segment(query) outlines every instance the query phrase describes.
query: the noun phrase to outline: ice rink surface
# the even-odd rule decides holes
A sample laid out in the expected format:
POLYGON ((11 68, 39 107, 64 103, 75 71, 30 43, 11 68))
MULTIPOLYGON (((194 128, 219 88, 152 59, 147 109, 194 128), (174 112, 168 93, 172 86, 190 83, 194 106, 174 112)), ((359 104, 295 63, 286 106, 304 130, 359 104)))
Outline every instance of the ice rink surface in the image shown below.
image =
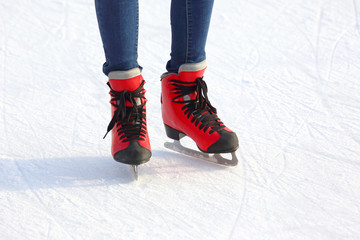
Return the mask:
POLYGON ((252 0, 216 0, 207 45, 208 68, 205 76, 209 89, 209 97, 223 121, 238 134, 240 145, 237 155, 240 162, 236 168, 224 168, 171 152, 162 146, 167 139, 162 125, 160 102, 160 75, 164 72, 170 49, 169 1, 158 0, 140 1, 139 63, 143 66, 147 92, 148 126, 153 152, 152 160, 139 168, 139 181, 134 181, 130 167, 115 162, 110 155, 110 138, 103 139, 110 116, 107 80, 101 70, 104 56, 96 19, 93 1, 77 0, 0 0, 0 239, 200 239, 302 239, 360 239, 360 0, 252 0))

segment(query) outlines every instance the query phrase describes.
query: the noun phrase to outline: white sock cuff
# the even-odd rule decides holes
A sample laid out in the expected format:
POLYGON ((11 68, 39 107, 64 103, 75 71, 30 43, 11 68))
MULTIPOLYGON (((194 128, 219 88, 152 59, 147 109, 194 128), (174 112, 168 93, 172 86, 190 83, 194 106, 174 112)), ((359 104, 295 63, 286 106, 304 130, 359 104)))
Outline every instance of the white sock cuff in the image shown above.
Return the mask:
POLYGON ((181 72, 191 72, 198 71, 202 70, 207 67, 207 65, 206 60, 204 60, 198 63, 186 63, 181 65, 178 72, 180 73, 181 72))
POLYGON ((111 71, 108 75, 109 79, 112 79, 123 80, 135 77, 140 75, 141 73, 140 69, 138 68, 134 68, 129 70, 123 71, 111 71))

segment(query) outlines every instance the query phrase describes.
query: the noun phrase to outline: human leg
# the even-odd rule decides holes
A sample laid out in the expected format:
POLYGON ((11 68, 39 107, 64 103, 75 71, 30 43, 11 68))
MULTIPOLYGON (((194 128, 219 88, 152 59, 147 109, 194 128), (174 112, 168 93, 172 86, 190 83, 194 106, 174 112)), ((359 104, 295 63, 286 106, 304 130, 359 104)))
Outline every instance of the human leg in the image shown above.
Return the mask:
POLYGON ((171 7, 171 26, 172 34, 171 57, 167 64, 167 71, 177 73, 178 70, 181 64, 188 63, 198 63, 206 59, 205 48, 212 11, 214 0, 172 0, 171 7))
MULTIPOLYGON (((171 8, 172 44, 171 60, 167 64, 167 72, 162 77, 162 93, 161 97, 162 109, 162 116, 167 136, 172 139, 179 141, 184 136, 188 136, 194 140, 201 152, 218 154, 223 153, 230 153, 235 156, 235 152, 238 147, 238 139, 235 133, 226 126, 217 115, 217 111, 210 102, 207 94, 208 90, 206 82, 202 79, 206 68, 205 53, 205 47, 213 3, 213 0, 173 0, 171 8)), ((218 161, 223 164, 233 166, 237 164, 237 160, 234 156, 233 160, 218 161)))
POLYGON ((95 0, 95 4, 98 23, 105 53, 106 61, 103 66, 103 71, 107 76, 111 71, 118 70, 128 70, 134 68, 139 67, 137 60, 138 54, 137 55, 138 41, 138 15, 139 13, 138 0, 95 0))
POLYGON ((105 53, 106 61, 103 66, 103 73, 109 77, 108 86, 110 87, 111 105, 111 114, 112 118, 108 126, 106 136, 111 130, 112 139, 111 152, 115 160, 119 162, 136 166, 149 161, 151 154, 151 149, 147 131, 146 116, 146 102, 144 85, 145 83, 141 74, 141 70, 137 62, 138 24, 138 0, 95 0, 95 4, 98 22, 105 53))

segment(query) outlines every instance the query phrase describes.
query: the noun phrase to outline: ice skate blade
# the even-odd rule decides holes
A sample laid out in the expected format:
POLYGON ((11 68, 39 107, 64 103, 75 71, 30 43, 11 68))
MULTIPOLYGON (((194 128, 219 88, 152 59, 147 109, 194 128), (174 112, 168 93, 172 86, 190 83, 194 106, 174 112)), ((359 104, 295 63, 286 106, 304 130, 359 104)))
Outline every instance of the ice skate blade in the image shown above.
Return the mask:
POLYGON ((138 181, 138 175, 137 166, 139 165, 132 165, 132 167, 134 175, 136 181, 138 181))
POLYGON ((197 158, 202 160, 224 166, 235 166, 238 164, 238 160, 236 155, 235 152, 231 152, 232 159, 227 159, 223 157, 219 154, 211 154, 198 151, 185 147, 181 145, 180 141, 174 140, 174 142, 173 143, 169 142, 164 142, 164 147, 168 148, 169 149, 188 156, 197 158))

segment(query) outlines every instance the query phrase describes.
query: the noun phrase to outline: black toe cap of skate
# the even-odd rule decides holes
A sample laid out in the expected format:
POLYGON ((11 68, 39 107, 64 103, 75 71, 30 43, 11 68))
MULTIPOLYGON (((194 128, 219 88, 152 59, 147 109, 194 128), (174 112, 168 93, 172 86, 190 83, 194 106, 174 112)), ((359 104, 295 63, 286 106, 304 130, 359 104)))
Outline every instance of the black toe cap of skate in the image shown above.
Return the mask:
POLYGON ((142 146, 137 142, 130 142, 129 146, 127 148, 117 152, 114 155, 114 160, 121 163, 132 165, 139 165, 145 163, 149 161, 151 156, 152 155, 150 150, 142 146))
POLYGON ((220 139, 213 144, 208 148, 206 152, 209 153, 226 153, 233 152, 237 150, 239 146, 238 141, 237 135, 233 132, 230 132, 226 130, 221 130, 220 132, 219 130, 220 138, 220 139))

